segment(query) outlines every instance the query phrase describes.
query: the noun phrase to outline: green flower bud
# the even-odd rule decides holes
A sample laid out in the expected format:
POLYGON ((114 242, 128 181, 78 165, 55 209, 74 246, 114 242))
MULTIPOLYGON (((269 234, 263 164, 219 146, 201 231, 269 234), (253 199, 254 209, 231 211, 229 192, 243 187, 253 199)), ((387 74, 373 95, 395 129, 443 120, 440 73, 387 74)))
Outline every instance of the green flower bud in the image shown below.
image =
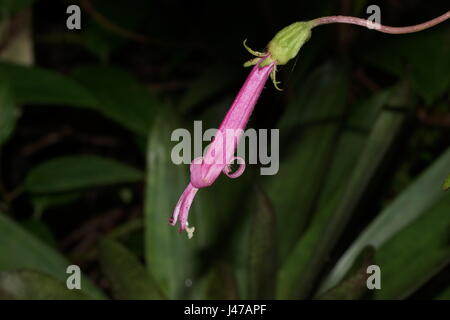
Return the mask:
POLYGON ((310 38, 311 34, 311 30, 313 26, 311 22, 296 22, 280 30, 268 44, 268 52, 270 53, 270 57, 275 60, 278 65, 283 65, 296 56, 303 45, 310 38))

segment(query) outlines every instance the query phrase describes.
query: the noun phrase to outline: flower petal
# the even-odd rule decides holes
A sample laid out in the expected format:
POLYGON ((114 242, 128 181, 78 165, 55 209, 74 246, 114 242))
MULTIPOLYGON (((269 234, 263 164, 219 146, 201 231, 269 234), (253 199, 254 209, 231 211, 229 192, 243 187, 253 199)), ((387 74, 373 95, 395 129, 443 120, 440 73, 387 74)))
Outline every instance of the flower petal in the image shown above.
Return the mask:
POLYGON ((189 184, 184 191, 179 200, 176 206, 171 218, 170 217, 169 222, 173 227, 179 218, 180 221, 180 232, 186 229, 187 224, 187 220, 192 202, 195 196, 198 189, 193 186, 189 184))

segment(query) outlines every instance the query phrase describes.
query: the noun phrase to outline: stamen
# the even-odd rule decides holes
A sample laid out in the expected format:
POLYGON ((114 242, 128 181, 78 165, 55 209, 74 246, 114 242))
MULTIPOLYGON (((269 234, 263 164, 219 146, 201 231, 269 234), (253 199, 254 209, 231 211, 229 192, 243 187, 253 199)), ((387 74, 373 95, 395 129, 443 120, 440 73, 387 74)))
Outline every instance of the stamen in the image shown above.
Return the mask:
POLYGON ((190 227, 187 226, 189 225, 188 222, 186 222, 186 229, 185 229, 187 233, 188 237, 188 239, 191 239, 193 236, 194 230, 195 232, 195 228, 194 226, 190 227))

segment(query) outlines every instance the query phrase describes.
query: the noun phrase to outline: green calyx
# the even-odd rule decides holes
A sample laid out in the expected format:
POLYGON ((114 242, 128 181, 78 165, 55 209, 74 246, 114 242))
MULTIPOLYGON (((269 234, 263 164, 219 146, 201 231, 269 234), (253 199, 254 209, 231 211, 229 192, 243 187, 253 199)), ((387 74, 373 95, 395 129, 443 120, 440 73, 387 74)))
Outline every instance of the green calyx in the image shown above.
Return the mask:
POLYGON ((260 68, 275 62, 275 66, 271 74, 271 78, 275 86, 279 91, 278 83, 275 78, 277 65, 284 65, 292 59, 296 57, 299 51, 305 42, 308 41, 311 35, 311 30, 313 26, 311 22, 296 22, 280 30, 269 43, 266 52, 258 52, 253 50, 246 45, 246 41, 244 41, 244 47, 253 55, 257 57, 244 63, 244 67, 255 65, 259 63, 260 68))
POLYGON ((296 57, 299 51, 306 41, 308 41, 311 35, 312 24, 309 22, 296 22, 280 30, 268 44, 268 53, 271 55, 272 59, 276 61, 278 65, 284 65, 290 60, 296 57))

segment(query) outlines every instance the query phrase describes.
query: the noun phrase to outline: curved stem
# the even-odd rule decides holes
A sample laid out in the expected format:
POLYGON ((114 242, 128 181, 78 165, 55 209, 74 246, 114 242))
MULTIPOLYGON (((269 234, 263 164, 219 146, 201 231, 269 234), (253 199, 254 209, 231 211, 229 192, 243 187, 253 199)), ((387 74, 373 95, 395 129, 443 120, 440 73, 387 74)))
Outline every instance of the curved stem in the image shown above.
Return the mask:
POLYGON ((361 26, 381 32, 385 33, 394 34, 404 34, 416 32, 430 28, 450 18, 450 11, 445 13, 445 14, 423 23, 411 26, 403 27, 396 27, 386 26, 372 22, 368 20, 360 18, 348 16, 330 16, 318 18, 310 21, 314 27, 327 24, 338 23, 352 24, 361 26))

